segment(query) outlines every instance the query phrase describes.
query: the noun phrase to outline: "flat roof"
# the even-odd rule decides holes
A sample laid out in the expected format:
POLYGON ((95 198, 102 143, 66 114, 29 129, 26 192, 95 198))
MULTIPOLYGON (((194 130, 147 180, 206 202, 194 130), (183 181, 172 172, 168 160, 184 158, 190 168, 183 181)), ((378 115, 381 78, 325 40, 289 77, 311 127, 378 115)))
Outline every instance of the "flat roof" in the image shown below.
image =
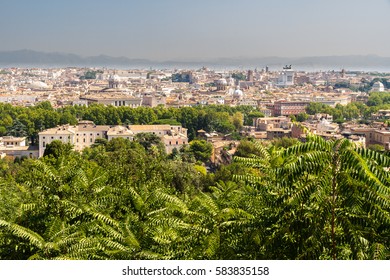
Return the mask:
POLYGON ((169 125, 129 125, 129 129, 133 131, 139 131, 156 130, 171 130, 171 126, 169 125))

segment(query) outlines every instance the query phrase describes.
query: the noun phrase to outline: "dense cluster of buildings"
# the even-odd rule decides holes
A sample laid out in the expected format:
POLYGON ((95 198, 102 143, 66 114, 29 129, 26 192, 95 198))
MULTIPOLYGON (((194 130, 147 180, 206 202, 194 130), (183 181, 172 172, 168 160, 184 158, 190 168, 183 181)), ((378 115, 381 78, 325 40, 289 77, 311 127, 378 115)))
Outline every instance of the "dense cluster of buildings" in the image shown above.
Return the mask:
POLYGON ((361 147, 367 147, 376 144, 382 146, 385 150, 390 150, 390 130, 386 124, 382 122, 373 122, 369 125, 362 124, 358 124, 351 122, 347 122, 341 125, 332 122, 333 120, 332 116, 327 114, 317 114, 309 117, 308 120, 299 123, 291 121, 289 117, 283 116, 258 118, 254 119, 253 126, 246 127, 245 134, 253 137, 256 139, 264 139, 271 140, 276 138, 289 137, 295 138, 304 141, 309 132, 320 136, 326 139, 335 139, 346 138, 355 143, 361 147))
MULTIPOLYGON (((245 105, 256 107, 274 116, 293 114, 304 109, 305 104, 309 102, 319 102, 332 106, 339 104, 345 105, 352 101, 365 98, 367 94, 359 92, 354 92, 349 88, 344 88, 334 85, 352 85, 357 87, 365 81, 370 81, 375 77, 369 73, 348 73, 344 71, 311 72, 295 71, 290 64, 277 71, 269 71, 268 69, 243 71, 231 70, 216 71, 205 68, 194 70, 125 70, 74 68, 48 69, 28 69, 14 68, 2 69, 0 73, 0 102, 29 106, 41 101, 50 101, 54 107, 70 105, 79 105, 88 106, 94 103, 115 106, 128 106, 134 108, 141 106, 153 107, 157 106, 178 107, 213 104, 223 104, 232 106, 245 105)), ((379 91, 385 90, 383 83, 378 82, 373 85, 372 90, 379 91)))
MULTIPOLYGON (((214 104, 233 106, 245 105, 254 107, 264 114, 265 118, 255 119, 253 126, 245 128, 245 133, 259 139, 272 139, 282 137, 291 137, 302 138, 308 130, 326 137, 347 137, 354 141, 365 143, 364 145, 379 144, 389 148, 388 130, 381 123, 367 127, 354 125, 342 127, 332 123, 331 116, 313 116, 299 126, 291 122, 289 116, 303 113, 310 102, 318 102, 335 107, 338 104, 345 105, 353 101, 367 101, 368 93, 350 90, 376 78, 375 74, 362 72, 330 71, 309 72, 297 71, 287 65, 278 71, 269 71, 269 68, 244 71, 232 70, 211 70, 204 67, 197 70, 125 70, 78 68, 44 69, 28 69, 16 68, 0 69, 0 102, 24 106, 33 106, 40 101, 49 101, 53 107, 72 106, 90 106, 94 104, 102 104, 107 106, 136 108, 141 106, 152 107, 160 106, 169 107, 183 107, 214 104), (340 85, 350 85, 350 87, 340 87, 340 85)), ((25 138, 10 138, 4 137, 0 139, 0 153, 9 155, 42 156, 46 145, 55 140, 70 143, 78 150, 88 147, 99 138, 111 139, 117 137, 122 137, 132 140, 135 134, 142 132, 149 132, 158 135, 164 144, 168 153, 174 148, 188 143, 187 130, 179 126, 161 125, 101 126, 82 120, 78 125, 69 125, 48 129, 39 133, 39 146, 35 149, 28 146, 25 138)), ((371 91, 386 91, 384 85, 379 81, 373 84, 371 91)), ((382 119, 387 116, 390 112, 378 112, 377 117, 382 119)))

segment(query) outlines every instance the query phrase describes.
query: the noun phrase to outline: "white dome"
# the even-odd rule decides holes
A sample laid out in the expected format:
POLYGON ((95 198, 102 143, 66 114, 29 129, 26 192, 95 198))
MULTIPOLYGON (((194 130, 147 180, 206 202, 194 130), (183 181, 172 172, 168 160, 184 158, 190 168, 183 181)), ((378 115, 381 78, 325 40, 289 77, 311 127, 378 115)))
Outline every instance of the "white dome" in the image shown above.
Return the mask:
POLYGON ((236 89, 234 92, 233 97, 236 98, 242 98, 243 96, 243 91, 239 89, 236 89))
POLYGON ((227 83, 226 79, 222 78, 218 80, 217 79, 217 84, 223 85, 227 85, 227 83))
POLYGON ((234 94, 237 95, 243 95, 243 91, 239 89, 238 89, 236 90, 235 90, 234 94))
POLYGON ((45 83, 40 81, 34 81, 30 84, 30 88, 35 89, 47 89, 48 87, 49 86, 45 83))
POLYGON ((114 74, 115 75, 110 75, 109 78, 109 80, 116 81, 120 81, 120 77, 118 75, 114 74))
POLYGON ((378 81, 374 83, 372 87, 372 91, 377 91, 381 92, 384 91, 384 87, 383 83, 382 83, 379 81, 378 81))

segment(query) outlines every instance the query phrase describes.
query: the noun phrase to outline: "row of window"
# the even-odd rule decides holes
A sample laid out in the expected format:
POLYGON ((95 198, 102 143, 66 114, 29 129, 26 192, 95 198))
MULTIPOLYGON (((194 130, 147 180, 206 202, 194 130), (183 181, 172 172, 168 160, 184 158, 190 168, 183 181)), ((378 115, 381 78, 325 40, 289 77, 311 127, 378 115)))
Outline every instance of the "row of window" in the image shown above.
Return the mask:
POLYGON ((126 105, 125 101, 115 101, 115 106, 125 106, 126 105))
MULTIPOLYGON (((169 141, 169 145, 172 145, 171 141, 169 141)), ((178 145, 178 141, 176 141, 176 145, 178 145)))
MULTIPOLYGON (((100 136, 100 133, 95 134, 98 136, 100 136)), ((90 133, 90 136, 93 136, 93 133, 90 133)), ((83 136, 86 136, 86 133, 84 133, 83 136)), ((77 136, 79 136, 78 132, 76 135, 77 136)))
MULTIPOLYGON (((46 139, 45 135, 44 137, 43 135, 42 139, 46 139)), ((95 134, 98 136, 100 136, 100 133, 95 134)), ((54 139, 54 136, 49 137, 52 139, 54 139)), ((93 133, 90 133, 90 136, 93 136, 93 133)), ((60 136, 59 139, 62 139, 62 136, 60 136)), ((76 135, 77 136, 79 136, 78 132, 76 135)), ((85 132, 83 135, 84 136, 86 136, 85 132)), ((68 139, 70 139, 70 136, 68 136, 68 139)))
MULTIPOLYGON (((90 137, 90 143, 94 142, 93 141, 92 137, 91 139, 90 137)), ((86 139, 84 137, 83 142, 84 143, 86 143, 86 139)), ((76 140, 77 144, 79 141, 78 137, 76 140)))
MULTIPOLYGON (((63 137, 61 136, 59 136, 59 139, 63 139, 63 137)), ((54 139, 54 136, 51 136, 50 139, 54 139)), ((42 139, 46 139, 45 135, 44 137, 43 135, 42 139)), ((70 139, 70 136, 68 136, 68 139, 70 139)))

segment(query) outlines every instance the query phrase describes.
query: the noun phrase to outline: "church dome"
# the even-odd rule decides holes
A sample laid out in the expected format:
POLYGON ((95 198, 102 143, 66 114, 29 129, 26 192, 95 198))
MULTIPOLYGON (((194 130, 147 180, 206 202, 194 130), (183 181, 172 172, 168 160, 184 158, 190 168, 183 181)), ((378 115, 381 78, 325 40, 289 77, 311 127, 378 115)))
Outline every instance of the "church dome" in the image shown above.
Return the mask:
POLYGON ((118 75, 114 74, 109 76, 109 80, 114 81, 120 81, 120 77, 118 75))
POLYGON ((384 91, 384 87, 383 83, 382 83, 379 81, 378 81, 374 83, 372 87, 372 91, 377 91, 381 92, 384 91))
POLYGON ((47 89, 48 87, 49 86, 45 83, 41 81, 34 81, 30 84, 30 88, 35 89, 47 89))
POLYGON ((217 79, 217 84, 223 85, 227 85, 227 83, 226 79, 222 78, 218 80, 217 79))
POLYGON ((237 87, 237 88, 234 92, 233 97, 236 98, 241 99, 243 96, 243 91, 239 89, 239 87, 237 87))

